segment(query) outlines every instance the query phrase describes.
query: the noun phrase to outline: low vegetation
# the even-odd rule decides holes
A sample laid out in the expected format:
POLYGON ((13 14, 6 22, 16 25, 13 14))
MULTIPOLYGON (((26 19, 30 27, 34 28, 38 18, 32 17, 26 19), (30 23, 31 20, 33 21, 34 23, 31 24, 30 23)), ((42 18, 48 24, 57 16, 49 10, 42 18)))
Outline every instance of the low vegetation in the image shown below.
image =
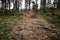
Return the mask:
POLYGON ((42 18, 43 16, 46 20, 47 18, 47 22, 48 21, 56 26, 56 28, 59 28, 60 30, 60 19, 59 14, 60 16, 59 12, 60 14, 59 10, 55 10, 54 13, 54 14, 53 16, 51 11, 46 11, 48 12, 44 13, 43 12, 41 9, 39 12, 41 16, 42 14, 42 18))
POLYGON ((11 34, 12 28, 17 21, 18 21, 19 17, 18 15, 13 15, 15 16, 11 15, 0 15, 0 40, 10 40, 11 38, 11 34))
MULTIPOLYGON (((51 11, 47 11, 46 13, 42 13, 44 12, 41 10, 39 11, 38 11, 41 16, 42 14, 42 17, 48 21, 48 22, 53 24, 55 27, 56 28, 60 30, 60 15, 59 17, 60 13, 59 15, 60 11, 60 10, 56 10, 54 11, 54 15, 52 15, 51 11)), ((60 38, 60 31, 58 31, 58 35, 60 38)))

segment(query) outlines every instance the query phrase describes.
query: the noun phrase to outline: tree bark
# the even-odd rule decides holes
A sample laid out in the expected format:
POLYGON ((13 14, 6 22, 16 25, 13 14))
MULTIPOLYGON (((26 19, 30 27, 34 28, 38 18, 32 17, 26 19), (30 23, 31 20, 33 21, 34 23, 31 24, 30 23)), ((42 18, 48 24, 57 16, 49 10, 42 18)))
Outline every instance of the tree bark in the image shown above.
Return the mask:
POLYGON ((60 0, 58 0, 58 4, 57 8, 60 9, 60 0))
POLYGON ((46 5, 46 0, 44 0, 44 11, 45 13, 46 5))
POLYGON ((10 0, 9 1, 9 11, 10 9, 10 0))
POLYGON ((29 0, 29 11, 30 9, 31 0, 29 0))

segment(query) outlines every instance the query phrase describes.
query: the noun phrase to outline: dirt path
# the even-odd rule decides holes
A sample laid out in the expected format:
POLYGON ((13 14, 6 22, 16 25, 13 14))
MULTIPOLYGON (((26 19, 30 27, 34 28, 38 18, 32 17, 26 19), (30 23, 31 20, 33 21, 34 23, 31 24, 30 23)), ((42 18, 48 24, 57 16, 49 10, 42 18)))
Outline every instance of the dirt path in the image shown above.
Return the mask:
POLYGON ((52 28, 52 25, 51 25, 45 20, 40 16, 34 13, 34 12, 29 11, 27 12, 23 12, 23 16, 21 18, 23 19, 20 19, 14 27, 13 30, 13 35, 12 40, 56 40, 57 37, 56 30, 53 26, 52 28))

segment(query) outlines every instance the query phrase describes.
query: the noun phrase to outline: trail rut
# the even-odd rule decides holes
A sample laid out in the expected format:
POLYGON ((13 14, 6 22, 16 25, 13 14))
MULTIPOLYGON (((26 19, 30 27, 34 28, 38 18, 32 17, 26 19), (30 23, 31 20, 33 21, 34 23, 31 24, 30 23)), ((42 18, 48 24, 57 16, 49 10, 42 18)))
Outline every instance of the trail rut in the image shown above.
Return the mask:
POLYGON ((27 11, 22 13, 24 14, 21 16, 21 18, 16 24, 13 29, 12 38, 12 40, 57 40, 57 33, 55 28, 45 20, 39 15, 38 16, 35 12, 27 11))

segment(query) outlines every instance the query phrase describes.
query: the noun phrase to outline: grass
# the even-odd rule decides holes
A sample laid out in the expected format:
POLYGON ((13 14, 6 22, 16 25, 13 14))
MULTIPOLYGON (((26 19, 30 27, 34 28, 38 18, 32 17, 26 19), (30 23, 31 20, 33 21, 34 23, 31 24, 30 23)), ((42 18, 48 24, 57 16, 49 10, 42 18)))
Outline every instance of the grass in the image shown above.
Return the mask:
POLYGON ((46 20, 55 25, 55 27, 60 29, 60 19, 56 16, 55 16, 43 15, 46 20))
MULTIPOLYGON (((41 16, 48 21, 50 23, 54 24, 56 28, 59 28, 60 30, 60 17, 55 15, 53 15, 53 17, 51 12, 42 13, 44 12, 40 10, 41 11, 37 11, 41 14, 39 15, 43 15, 41 16)), ((58 10, 57 10, 53 13, 58 14, 58 11, 60 13, 60 11, 58 10)), ((60 15, 60 14, 59 14, 59 15, 60 15)))
POLYGON ((18 22, 19 16, 17 15, 13 15, 15 16, 11 15, 0 15, 0 40, 11 40, 11 36, 12 28, 16 22, 17 20, 18 22))
MULTIPOLYGON (((53 15, 52 17, 51 12, 42 13, 44 12, 41 10, 39 11, 38 11, 40 15, 50 23, 54 25, 55 27, 55 28, 59 29, 58 34, 57 32, 58 36, 58 39, 60 40, 60 17, 55 15, 53 15)), ((55 14, 60 13, 60 11, 59 12, 58 10, 54 12, 57 13, 55 14)), ((60 14, 59 14, 59 15, 60 15, 60 14)))

